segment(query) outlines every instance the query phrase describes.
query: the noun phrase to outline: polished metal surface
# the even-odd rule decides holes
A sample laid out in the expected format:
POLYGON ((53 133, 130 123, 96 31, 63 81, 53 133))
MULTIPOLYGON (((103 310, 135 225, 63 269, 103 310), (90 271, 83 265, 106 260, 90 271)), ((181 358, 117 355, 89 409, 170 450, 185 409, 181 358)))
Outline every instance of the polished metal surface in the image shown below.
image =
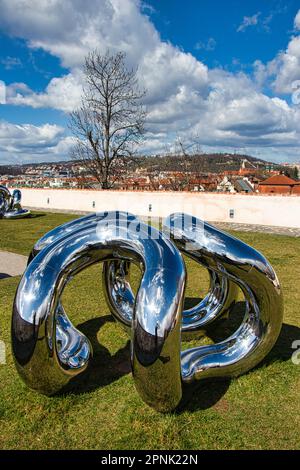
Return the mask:
MULTIPOLYGON (((209 290, 206 296, 198 303, 194 306, 182 311, 182 324, 181 329, 183 338, 190 338, 194 335, 198 335, 200 331, 204 332, 207 326, 217 319, 226 317, 235 305, 238 291, 237 285, 229 279, 212 270, 208 269, 210 284, 209 290)), ((114 260, 103 263, 103 289, 107 303, 112 314, 115 318, 123 324, 125 328, 131 328, 131 324, 135 299, 130 283, 130 263, 124 261, 114 260)))
POLYGON ((2 215, 2 217, 8 211, 10 207, 11 195, 9 190, 4 186, 0 185, 0 212, 2 215))
POLYGON ((3 195, 0 190, 0 218, 2 218, 5 212, 6 205, 5 204, 5 199, 3 195))
MULTIPOLYGON (((182 336, 190 338, 193 333, 197 334, 208 325, 218 318, 225 317, 232 308, 235 302, 237 294, 237 286, 225 277, 208 269, 210 280, 210 287, 206 296, 198 304, 187 310, 183 310, 182 319, 182 336)), ((102 277, 104 294, 111 313, 123 326, 127 332, 130 332, 135 298, 130 283, 130 265, 129 261, 111 260, 103 263, 103 272, 102 277)), ((106 217, 108 213, 94 213, 74 220, 57 227, 43 236, 41 239, 36 242, 29 257, 29 263, 35 255, 48 245, 59 239, 65 235, 106 217)), ((131 221, 139 221, 134 215, 124 212, 118 212, 118 217, 125 218, 131 221)), ((154 232, 150 235, 154 236, 154 232)))
POLYGON ((281 329, 283 314, 283 304, 282 293, 278 279, 275 272, 270 264, 262 254, 240 240, 210 225, 190 216, 194 223, 184 223, 188 216, 184 214, 173 214, 165 220, 164 228, 181 251, 216 273, 226 277, 239 286, 244 295, 246 306, 246 312, 242 323, 233 335, 220 343, 188 349, 181 353, 182 381, 187 382, 208 377, 233 377, 246 372, 255 366, 265 357, 275 344, 281 329))
MULTIPOLYGON (((181 329, 183 338, 190 338, 193 334, 197 335, 201 331, 205 332, 205 328, 218 318, 226 317, 232 309, 236 301, 238 290, 237 285, 227 277, 208 268, 210 283, 209 291, 206 296, 197 304, 191 308, 182 311, 182 325, 181 329)), ((115 260, 103 263, 103 289, 107 303, 113 316, 123 324, 126 328, 131 328, 131 323, 135 299, 130 283, 130 264, 127 262, 115 260)), ((190 257, 189 251, 185 251, 185 254, 190 257)), ((200 265, 199 260, 192 257, 200 265)), ((180 251, 180 244, 176 245, 180 251)), ((189 225, 189 219, 186 224, 189 225)))
POLYGON ((209 377, 231 377, 244 373, 259 363, 273 347, 281 329, 283 309, 281 289, 273 268, 261 254, 243 242, 198 219, 182 214, 173 214, 165 220, 163 233, 141 222, 131 214, 120 212, 106 212, 87 216, 55 228, 36 243, 30 257, 30 262, 19 285, 14 302, 12 325, 13 355, 20 375, 28 386, 46 394, 52 394, 60 390, 75 376, 87 369, 92 352, 89 340, 72 325, 60 300, 65 286, 73 276, 94 263, 103 262, 103 285, 109 307, 115 319, 124 326, 131 338, 131 365, 136 388, 146 403, 162 412, 173 410, 181 400, 182 384, 209 377), (238 294, 238 286, 244 295, 246 308, 244 321, 230 337, 220 343, 196 347, 181 351, 181 336, 200 329, 224 315, 231 314, 238 294), (181 252, 209 270, 211 283, 209 293, 197 306, 183 311, 186 272, 181 252), (135 297, 130 285, 130 266, 133 262, 141 269, 141 282, 135 297))
POLYGON ((119 212, 104 212, 94 213, 84 216, 63 224, 59 226, 48 232, 37 241, 34 246, 29 256, 29 264, 33 258, 43 249, 48 246, 52 243, 64 237, 69 234, 73 234, 76 230, 80 230, 84 227, 89 227, 93 223, 103 220, 106 218, 110 218, 114 217, 117 225, 119 218, 125 219, 124 218, 130 222, 135 219, 135 216, 129 213, 125 212, 117 211, 119 212))
POLYGON ((21 204, 21 190, 14 190, 12 195, 10 192, 5 186, 0 185, 0 218, 13 219, 17 219, 26 217, 30 215, 30 210, 22 209, 21 204))
POLYGON ((162 233, 157 233, 154 239, 148 237, 149 226, 132 220, 116 224, 115 215, 107 214, 103 217, 58 239, 40 251, 30 262, 19 285, 14 302, 12 324, 12 340, 15 363, 20 375, 28 386, 44 394, 52 394, 60 390, 73 377, 86 369, 91 353, 91 348, 87 338, 74 327, 66 315, 60 301, 65 285, 75 274, 93 264, 110 259, 123 259, 140 265, 143 273, 133 312, 131 339, 131 356, 132 370, 137 390, 148 404, 162 411, 166 411, 175 408, 180 401, 182 391, 179 350, 182 303, 184 295, 185 279, 185 268, 181 255, 174 245, 162 233))

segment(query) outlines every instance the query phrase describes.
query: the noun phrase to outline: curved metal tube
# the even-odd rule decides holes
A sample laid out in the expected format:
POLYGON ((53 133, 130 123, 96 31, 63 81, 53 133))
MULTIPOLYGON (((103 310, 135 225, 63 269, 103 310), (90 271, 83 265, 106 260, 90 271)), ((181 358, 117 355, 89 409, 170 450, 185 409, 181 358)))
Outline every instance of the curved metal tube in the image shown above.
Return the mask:
POLYGON ((189 382, 207 377, 232 377, 247 372, 261 361, 273 347, 281 330, 283 314, 283 302, 281 288, 275 272, 265 257, 253 248, 234 237, 206 223, 194 218, 195 223, 184 226, 183 221, 187 216, 183 214, 173 214, 165 220, 164 230, 170 234, 172 239, 181 251, 213 271, 227 277, 239 285, 244 294, 247 308, 244 320, 236 332, 224 341, 213 345, 197 347, 181 352, 182 381, 189 382))
POLYGON ((21 204, 22 194, 21 196, 21 191, 17 189, 15 189, 12 194, 12 203, 11 208, 18 210, 22 209, 21 204))
POLYGON ((70 279, 80 271, 95 263, 111 259, 124 259, 142 266, 143 273, 134 308, 131 348, 131 359, 133 375, 137 389, 145 401, 161 411, 165 411, 175 408, 181 399, 180 346, 180 335, 181 315, 186 275, 182 257, 174 245, 161 233, 154 239, 148 239, 149 227, 142 223, 117 226, 113 219, 105 218, 68 234, 43 249, 29 264, 18 287, 14 303, 12 322, 12 343, 15 362, 19 373, 28 386, 46 394, 51 394, 61 389, 71 378, 85 370, 89 361, 91 349, 87 338, 74 327, 61 309, 60 299, 65 286, 70 279))
POLYGON ((12 195, 10 192, 5 186, 0 185, 0 218, 13 219, 17 219, 26 217, 30 215, 30 210, 22 209, 21 204, 21 190, 14 190, 12 195))
MULTIPOLYGON (((192 333, 198 333, 217 319, 226 317, 229 313, 235 304, 238 290, 237 285, 226 277, 212 270, 208 269, 210 280, 210 286, 207 295, 199 302, 195 306, 182 311, 182 333, 183 337, 190 337, 192 333)), ((126 329, 130 329, 135 301, 135 297, 130 284, 130 262, 115 260, 103 263, 103 270, 102 281, 104 294, 111 313, 119 321, 124 325, 126 329)))
POLYGON ((5 213, 6 213, 10 206, 10 202, 11 196, 10 191, 4 186, 0 185, 0 212, 2 216, 3 217, 5 213))
MULTIPOLYGON (((210 278, 210 287, 206 296, 198 304, 187 310, 183 310, 182 319, 182 332, 183 336, 190 337, 191 333, 197 333, 218 318, 226 316, 234 305, 237 294, 237 286, 225 277, 219 275, 213 271, 208 270, 210 278)), ((130 283, 130 262, 123 260, 111 260, 103 263, 102 281, 104 294, 111 313, 122 325, 130 335, 135 299, 130 283)), ((105 212, 103 213, 94 213, 74 220, 57 227, 46 234, 36 242, 29 256, 28 263, 44 248, 55 241, 72 232, 106 217, 109 213, 105 212)), ((124 212, 118 212, 118 218, 126 218, 130 221, 139 220, 134 215, 124 212)), ((111 218, 114 213, 110 213, 111 218)))
POLYGON ((87 227, 91 224, 105 219, 106 218, 112 219, 113 216, 117 225, 120 218, 128 220, 130 222, 135 220, 135 216, 127 212, 117 211, 119 212, 105 212, 93 213, 76 219, 56 227, 41 237, 34 245, 28 259, 28 265, 32 260, 40 251, 48 246, 54 242, 56 242, 67 235, 73 233, 77 230, 81 230, 83 227, 87 227))
POLYGON ((5 200, 1 192, 0 193, 0 219, 2 218, 5 212, 5 200))
MULTIPOLYGON (((283 312, 283 301, 279 282, 272 267, 260 253, 241 241, 195 218, 186 224, 187 216, 183 214, 174 214, 167 218, 163 229, 172 239, 125 213, 118 213, 117 221, 114 213, 102 213, 78 219, 66 227, 62 226, 44 237, 43 247, 30 262, 17 290, 14 304, 12 322, 12 340, 14 359, 20 375, 30 387, 47 394, 55 393, 88 366, 91 350, 88 339, 73 326, 63 309, 60 299, 65 286, 72 277, 92 264, 102 261, 111 267, 113 281, 117 282, 120 274, 120 283, 127 279, 129 263, 134 263, 141 267, 143 276, 132 308, 132 297, 128 299, 129 311, 125 311, 123 302, 121 315, 116 317, 123 325, 125 317, 131 318, 131 364, 136 387, 145 402, 160 411, 169 411, 175 408, 181 399, 182 383, 209 377, 232 377, 246 372, 260 362, 272 348, 280 332, 283 312), (246 313, 242 323, 233 335, 225 340, 216 344, 191 348, 181 352, 182 311, 186 278, 184 263, 177 247, 184 253, 208 269, 220 284, 225 278, 227 285, 237 284, 245 295, 246 313)), ((189 310, 190 317, 194 317, 194 310, 189 310)), ((225 293, 224 285, 219 290, 225 293)), ((124 290, 129 292, 130 284, 124 290)))
MULTIPOLYGON (((29 265, 36 256, 45 248, 52 244, 57 243, 69 235, 74 234, 88 228, 97 227, 98 222, 106 220, 116 224, 116 227, 123 223, 129 224, 137 220, 133 214, 117 211, 119 212, 104 212, 94 213, 87 215, 63 224, 55 228, 48 232, 36 242, 29 255, 27 265, 29 265)), ((130 337, 131 329, 132 311, 131 316, 130 324, 127 324, 126 320, 118 317, 115 319, 119 320, 130 337)), ((62 306, 60 302, 60 309, 64 310, 62 306)), ((109 261, 102 263, 104 264, 109 263, 109 261)), ((125 261, 119 262, 124 263, 125 261)))
POLYGON ((208 270, 210 281, 210 287, 207 294, 199 303, 187 310, 184 310, 182 324, 182 332, 190 335, 192 333, 197 333, 218 319, 228 317, 236 302, 238 291, 237 285, 229 279, 221 274, 209 269, 208 270))

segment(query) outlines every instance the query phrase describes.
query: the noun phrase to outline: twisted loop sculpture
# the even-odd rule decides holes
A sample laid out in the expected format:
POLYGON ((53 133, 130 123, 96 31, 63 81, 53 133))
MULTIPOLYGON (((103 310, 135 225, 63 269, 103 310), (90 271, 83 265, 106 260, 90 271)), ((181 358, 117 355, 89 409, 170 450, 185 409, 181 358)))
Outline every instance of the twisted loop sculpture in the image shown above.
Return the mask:
POLYGON ((26 217, 30 215, 30 210, 22 209, 21 204, 21 192, 22 191, 15 189, 11 195, 10 191, 4 186, 0 185, 0 218, 13 219, 17 219, 26 217))
POLYGON ((131 365, 136 388, 145 402, 162 412, 173 410, 181 400, 183 383, 208 377, 232 377, 246 372, 260 362, 272 348, 279 334, 282 322, 283 304, 280 286, 274 270, 262 255, 241 241, 193 217, 188 217, 183 214, 173 214, 165 220, 163 233, 141 222, 131 214, 119 212, 94 214, 74 221, 54 229, 37 242, 32 251, 27 269, 19 285, 14 302, 12 322, 13 353, 18 372, 28 386, 44 394, 53 394, 87 368, 92 351, 88 339, 74 327, 65 312, 60 299, 65 286, 72 277, 92 264, 103 261, 103 286, 112 315, 123 325, 131 338, 131 365), (246 311, 243 322, 234 334, 220 343, 188 349, 181 352, 181 337, 198 331, 218 318, 230 314, 237 297, 237 285, 245 296, 246 311), (208 269, 211 281, 209 293, 204 300, 190 310, 183 310, 186 271, 181 252, 208 269), (130 285, 129 273, 131 263, 138 265, 142 272, 141 282, 135 298, 130 285))

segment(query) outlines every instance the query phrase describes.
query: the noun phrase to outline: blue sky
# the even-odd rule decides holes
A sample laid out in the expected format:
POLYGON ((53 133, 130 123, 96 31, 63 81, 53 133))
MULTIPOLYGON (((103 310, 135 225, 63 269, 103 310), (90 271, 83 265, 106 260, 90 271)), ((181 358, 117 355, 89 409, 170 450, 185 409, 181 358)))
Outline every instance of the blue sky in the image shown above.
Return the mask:
POLYGON ((22 162, 67 159, 73 141, 67 127, 68 113, 79 105, 82 85, 81 65, 88 50, 98 48, 102 53, 109 47, 112 51, 123 50, 127 53, 128 64, 138 66, 140 83, 147 89, 146 103, 148 111, 147 133, 143 150, 148 153, 162 152, 179 135, 188 140, 197 137, 204 151, 244 152, 274 161, 300 161, 300 100, 297 93, 300 83, 300 0, 229 0, 225 1, 201 0, 93 0, 0 0, 0 82, 0 163, 18 163, 22 162), (3 97, 4 84, 6 92, 5 101, 3 97))
POLYGON ((147 2, 155 11, 148 10, 155 25, 160 32, 162 38, 180 46, 185 50, 191 52, 200 60, 204 61, 208 66, 213 67, 219 65, 227 67, 231 70, 238 68, 232 63, 235 58, 243 65, 251 64, 258 58, 265 62, 273 59, 279 50, 286 48, 293 25, 294 19, 300 7, 299 0, 282 1, 262 0, 231 0, 227 1, 199 0, 188 0, 184 3, 180 0, 151 0, 147 2), (241 34, 237 31, 243 21, 243 17, 253 17, 258 14, 257 24, 246 27, 241 34), (205 48, 210 38, 214 39, 213 47, 205 48), (197 43, 200 43, 200 48, 197 48, 197 43))

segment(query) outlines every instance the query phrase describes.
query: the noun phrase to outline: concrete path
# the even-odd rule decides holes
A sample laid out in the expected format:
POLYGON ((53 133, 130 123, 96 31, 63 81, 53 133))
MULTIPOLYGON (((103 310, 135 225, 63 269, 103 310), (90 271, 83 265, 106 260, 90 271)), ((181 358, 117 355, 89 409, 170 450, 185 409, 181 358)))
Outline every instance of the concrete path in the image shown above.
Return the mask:
POLYGON ((0 251, 0 279, 9 277, 16 276, 23 274, 27 264, 27 257, 22 255, 4 251, 0 251))
POLYGON ((233 230, 251 232, 267 233, 270 234, 285 235, 293 237, 300 237, 300 228, 281 227, 271 226, 260 225, 246 224, 231 223, 223 222, 209 222, 222 230, 233 230))
MULTIPOLYGON (((229 222, 215 222, 207 220, 210 224, 214 225, 222 230, 229 230, 251 232, 266 233, 270 234, 285 235, 293 237, 300 237, 300 228, 287 227, 273 226, 239 223, 229 222)), ((47 208, 46 212, 55 213, 61 213, 79 215, 83 216, 84 215, 90 214, 95 211, 79 211, 49 209, 47 208)), ((151 215, 151 219, 154 224, 161 224, 163 217, 156 217, 151 215)), ((45 209, 41 208, 35 208, 31 207, 30 210, 34 211, 45 212, 45 209)), ((143 221, 148 222, 149 216, 141 216, 137 216, 143 221)))
MULTIPOLYGON (((212 224, 224 230, 236 230, 252 232, 270 233, 271 234, 286 235, 294 237, 300 237, 300 229, 296 228, 280 227, 258 225, 246 224, 228 223, 216 222, 212 222, 212 224)), ((3 279, 9 277, 21 275, 25 270, 27 263, 27 257, 22 255, 4 251, 0 251, 0 279, 3 279)))

